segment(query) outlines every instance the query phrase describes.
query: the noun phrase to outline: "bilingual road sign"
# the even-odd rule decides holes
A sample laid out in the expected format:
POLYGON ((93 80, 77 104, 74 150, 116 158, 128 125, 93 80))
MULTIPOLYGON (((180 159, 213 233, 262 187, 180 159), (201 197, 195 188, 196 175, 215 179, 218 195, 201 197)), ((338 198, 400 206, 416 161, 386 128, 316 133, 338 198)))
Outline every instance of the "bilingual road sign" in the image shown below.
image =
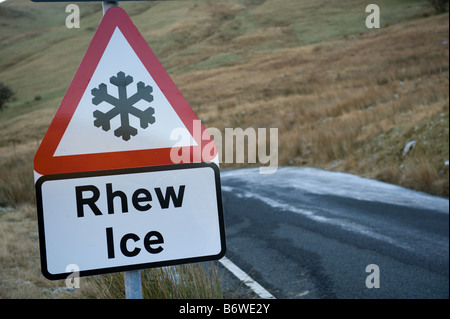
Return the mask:
POLYGON ((225 255, 225 239, 218 166, 212 163, 193 163, 171 166, 157 166, 119 170, 53 175, 44 176, 36 183, 42 272, 46 278, 54 280, 68 278, 67 265, 77 265, 81 276, 218 259, 225 255))
POLYGON ((217 147, 197 117, 123 9, 114 7, 108 9, 35 155, 34 164, 42 272, 49 279, 65 279, 75 264, 81 276, 217 259, 225 255, 225 244, 219 168, 215 162, 217 147))

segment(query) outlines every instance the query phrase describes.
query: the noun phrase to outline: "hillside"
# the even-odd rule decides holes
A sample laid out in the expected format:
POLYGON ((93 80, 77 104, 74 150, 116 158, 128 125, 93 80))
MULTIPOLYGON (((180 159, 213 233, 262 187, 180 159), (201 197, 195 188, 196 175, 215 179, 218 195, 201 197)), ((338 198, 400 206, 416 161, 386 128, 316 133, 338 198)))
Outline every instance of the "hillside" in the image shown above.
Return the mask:
MULTIPOLYGON (((381 11, 381 28, 368 30, 365 25, 365 5, 357 0, 332 1, 258 0, 238 0, 216 1, 195 0, 185 1, 121 3, 206 127, 225 128, 279 128, 279 165, 311 166, 353 173, 448 197, 448 37, 448 13, 436 15, 427 1, 406 0, 378 1, 381 11), (405 143, 415 140, 417 146, 407 154, 402 155, 405 143)), ((65 28, 65 4, 33 3, 27 0, 6 1, 0 5, 0 80, 14 90, 15 98, 0 115, 0 204, 11 205, 14 197, 33 202, 33 195, 25 195, 32 187, 22 185, 32 182, 31 165, 32 157, 67 89, 102 17, 100 3, 81 3, 81 29, 65 28), (18 185, 15 191, 7 181, 21 179, 28 181, 18 185)), ((223 164, 223 168, 251 166, 256 164, 223 164)))

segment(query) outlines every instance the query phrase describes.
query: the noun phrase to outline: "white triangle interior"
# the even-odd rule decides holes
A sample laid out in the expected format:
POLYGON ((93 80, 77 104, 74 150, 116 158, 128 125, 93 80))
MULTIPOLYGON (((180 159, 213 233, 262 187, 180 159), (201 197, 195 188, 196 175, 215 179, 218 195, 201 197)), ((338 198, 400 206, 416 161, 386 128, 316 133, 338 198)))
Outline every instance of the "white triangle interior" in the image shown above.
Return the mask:
POLYGON ((116 28, 92 77, 53 156, 63 156, 125 151, 156 149, 177 146, 193 146, 197 144, 173 108, 143 64, 118 28, 116 28), (137 92, 137 83, 141 81, 153 88, 153 101, 149 102, 142 100, 133 105, 137 108, 143 110, 149 107, 154 109, 155 122, 144 129, 140 127, 139 119, 130 114, 130 125, 137 129, 138 133, 126 141, 114 135, 114 130, 120 126, 120 114, 109 121, 111 128, 106 132, 100 127, 94 126, 94 120, 93 111, 98 110, 105 113, 115 106, 103 101, 96 106, 92 103, 92 89, 98 88, 101 83, 107 84, 108 95, 118 98, 118 90, 116 86, 110 83, 110 77, 116 76, 119 71, 133 77, 133 82, 126 87, 128 98, 137 92), (171 132, 177 129, 177 140, 170 140, 171 132), (179 136, 180 132, 186 136, 179 136))

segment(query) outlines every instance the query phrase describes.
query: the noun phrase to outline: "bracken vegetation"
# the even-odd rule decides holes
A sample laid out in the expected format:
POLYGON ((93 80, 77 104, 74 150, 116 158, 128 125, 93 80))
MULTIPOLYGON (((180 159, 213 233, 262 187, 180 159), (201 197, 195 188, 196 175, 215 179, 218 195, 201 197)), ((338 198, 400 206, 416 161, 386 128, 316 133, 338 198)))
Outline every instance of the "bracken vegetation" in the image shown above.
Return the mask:
MULTIPOLYGON (((449 195, 449 12, 440 13, 426 0, 380 0, 381 24, 380 29, 366 29, 365 3, 358 0, 333 1, 329 0, 193 0, 183 1, 121 3, 205 126, 217 128, 223 132, 225 128, 279 128, 279 164, 285 166, 309 166, 352 173, 445 197, 449 195)), ((96 284, 112 278, 89 279, 81 291, 71 292, 62 289, 64 281, 48 282, 40 273, 33 181, 32 159, 69 85, 102 17, 100 3, 81 3, 81 29, 66 29, 65 24, 66 15, 64 3, 36 3, 26 0, 13 0, 0 4, 0 81, 14 92, 14 97, 4 104, 0 113, 0 275, 0 297, 52 298, 57 297, 121 297, 113 292, 98 292, 96 284)), ((218 294, 215 279, 208 271, 199 276, 212 284, 202 290, 218 294)), ((259 164, 224 164, 220 168, 242 167, 259 164)), ((191 279, 190 270, 203 272, 200 266, 194 269, 178 269, 191 279)), ((171 289, 165 297, 178 296, 171 289)))

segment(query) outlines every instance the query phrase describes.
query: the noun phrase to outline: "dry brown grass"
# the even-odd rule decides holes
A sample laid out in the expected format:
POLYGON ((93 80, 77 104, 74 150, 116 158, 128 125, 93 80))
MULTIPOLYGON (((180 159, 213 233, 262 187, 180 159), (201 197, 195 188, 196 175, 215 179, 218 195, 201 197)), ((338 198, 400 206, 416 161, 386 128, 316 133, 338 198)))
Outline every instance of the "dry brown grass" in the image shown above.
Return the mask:
POLYGON ((26 203, 33 204, 35 203, 33 173, 32 160, 37 147, 31 147, 17 144, 17 146, 13 145, 11 154, 6 153, 0 160, 0 164, 2 168, 0 171, 0 207, 14 207, 26 203))
POLYGON ((71 292, 65 289, 65 281, 49 281, 42 276, 40 268, 39 245, 35 206, 31 204, 24 204, 14 209, 10 209, 0 208, 0 278, 0 298, 68 298, 91 297, 95 296, 92 286, 87 282, 81 281, 81 285, 85 284, 81 295, 81 290, 71 292))
MULTIPOLYGON (((141 275, 143 295, 143 299, 218 299, 223 297, 218 278, 217 272, 215 266, 211 261, 207 263, 179 265, 175 266, 145 269, 141 271, 141 275)), ((101 298, 114 299, 121 298, 125 298, 125 290, 124 277, 122 273, 113 273, 94 277, 91 282, 97 293, 95 294, 101 298)))

